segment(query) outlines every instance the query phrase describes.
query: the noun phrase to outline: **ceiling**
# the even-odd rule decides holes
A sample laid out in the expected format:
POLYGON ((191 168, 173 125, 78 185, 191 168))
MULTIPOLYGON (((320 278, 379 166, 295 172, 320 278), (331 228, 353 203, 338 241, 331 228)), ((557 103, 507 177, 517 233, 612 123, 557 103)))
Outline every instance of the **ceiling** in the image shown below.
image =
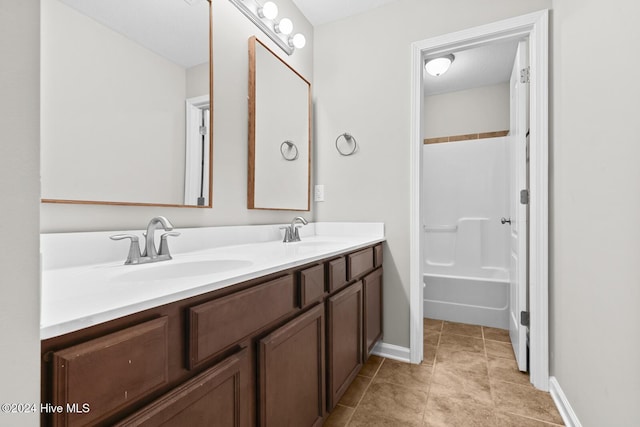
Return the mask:
POLYGON ((351 16, 356 15, 381 6, 396 0, 292 0, 313 26, 319 25, 335 21, 351 16))
POLYGON ((62 2, 152 51, 186 68, 208 62, 209 58, 208 42, 209 38, 209 3, 205 0, 186 0, 182 1, 172 0, 61 0, 62 2))
MULTIPOLYGON (((63 2, 155 52, 186 68, 203 63, 208 61, 208 2, 204 0, 117 0, 60 0, 63 2)), ((517 41, 509 41, 461 51, 453 51, 455 60, 448 72, 438 77, 425 74, 425 94, 431 95, 502 83, 509 79, 517 45, 517 41)), ((316 26, 342 19, 374 9, 397 0, 292 0, 312 24, 316 26)))
MULTIPOLYGON (((448 72, 438 77, 429 76, 425 71, 424 84, 425 95, 433 95, 508 82, 510 77, 518 41, 508 41, 460 51, 452 51, 456 58, 448 72)), ((314 27, 339 20, 374 9, 397 0, 292 0, 314 27)))
POLYGON ((519 40, 509 40, 511 41, 493 43, 471 49, 449 52, 454 54, 455 58, 448 71, 440 76, 434 77, 424 71, 424 89, 425 95, 432 95, 464 90, 484 86, 493 85, 509 81, 519 40))

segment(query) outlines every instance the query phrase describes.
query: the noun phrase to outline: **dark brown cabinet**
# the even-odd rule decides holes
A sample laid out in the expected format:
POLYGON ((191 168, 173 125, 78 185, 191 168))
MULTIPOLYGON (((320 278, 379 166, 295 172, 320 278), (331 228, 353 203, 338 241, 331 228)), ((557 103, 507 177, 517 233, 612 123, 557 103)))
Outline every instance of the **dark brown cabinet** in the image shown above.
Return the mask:
POLYGON ((327 329, 328 405, 329 412, 333 409, 358 373, 363 363, 363 330, 362 326, 363 312, 363 302, 362 281, 358 281, 340 292, 327 299, 327 329))
POLYGON ((378 244, 277 272, 200 295, 153 308, 42 341, 42 402, 65 410, 40 414, 42 426, 160 426, 305 427, 320 426, 348 388, 382 334, 382 245, 378 244))
POLYGON ((325 394, 324 331, 324 304, 319 304, 315 307, 276 330, 261 340, 259 346, 259 424, 264 427, 303 427, 322 426, 325 411, 324 398, 325 394))
POLYGON ((249 405, 251 397, 249 391, 249 375, 247 349, 245 348, 239 352, 227 358, 163 396, 119 423, 114 425, 118 427, 151 426, 176 427, 210 427, 214 426, 225 427, 250 427, 249 405))
POLYGON ((56 426, 67 426, 96 425, 106 420, 109 416, 134 404, 148 394, 168 383, 168 321, 166 317, 161 317, 53 353, 52 360, 53 381, 52 388, 53 393, 51 402, 54 406, 64 408, 54 413, 52 424, 56 426), (68 405, 81 404, 77 409, 68 410, 68 405))
POLYGON ((383 297, 382 290, 382 268, 379 268, 374 271, 363 278, 364 318, 363 322, 364 326, 364 344, 365 360, 370 354, 377 341, 382 338, 383 325, 382 324, 382 313, 383 309, 382 304, 383 297))

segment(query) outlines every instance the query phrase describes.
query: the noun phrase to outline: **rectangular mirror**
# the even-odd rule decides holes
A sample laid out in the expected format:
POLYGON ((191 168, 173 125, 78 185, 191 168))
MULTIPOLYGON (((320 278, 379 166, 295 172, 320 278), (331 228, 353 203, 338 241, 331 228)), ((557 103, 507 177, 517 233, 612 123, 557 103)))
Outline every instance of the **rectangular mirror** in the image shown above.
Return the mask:
POLYGON ((212 143, 211 85, 212 81, 210 1, 203 0, 48 0, 42 2, 41 21, 41 165, 43 202, 171 206, 211 207, 212 143))
POLYGON ((256 38, 252 36, 249 40, 249 159, 248 204, 249 209, 264 209, 310 211, 311 122, 311 87, 310 83, 256 38))

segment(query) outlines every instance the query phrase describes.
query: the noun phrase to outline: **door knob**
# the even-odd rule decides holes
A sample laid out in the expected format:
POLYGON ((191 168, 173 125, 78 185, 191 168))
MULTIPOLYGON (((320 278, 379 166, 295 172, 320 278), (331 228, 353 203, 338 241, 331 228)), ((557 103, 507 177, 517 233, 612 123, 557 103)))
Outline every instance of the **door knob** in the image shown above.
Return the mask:
POLYGON ((501 220, 501 224, 503 224, 507 223, 511 224, 511 218, 507 219, 504 217, 502 217, 501 220))

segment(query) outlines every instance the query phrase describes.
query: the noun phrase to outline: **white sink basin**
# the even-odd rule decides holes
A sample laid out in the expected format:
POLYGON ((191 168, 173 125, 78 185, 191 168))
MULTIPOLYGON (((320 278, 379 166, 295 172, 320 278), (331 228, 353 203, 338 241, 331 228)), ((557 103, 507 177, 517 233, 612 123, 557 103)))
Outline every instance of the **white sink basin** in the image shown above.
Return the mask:
POLYGON ((236 269, 243 268, 250 266, 252 262, 247 260, 227 259, 222 259, 218 260, 192 260, 188 261, 178 260, 162 261, 157 263, 125 266, 121 267, 128 270, 111 276, 113 281, 147 281, 173 279, 196 276, 210 275, 236 269))

